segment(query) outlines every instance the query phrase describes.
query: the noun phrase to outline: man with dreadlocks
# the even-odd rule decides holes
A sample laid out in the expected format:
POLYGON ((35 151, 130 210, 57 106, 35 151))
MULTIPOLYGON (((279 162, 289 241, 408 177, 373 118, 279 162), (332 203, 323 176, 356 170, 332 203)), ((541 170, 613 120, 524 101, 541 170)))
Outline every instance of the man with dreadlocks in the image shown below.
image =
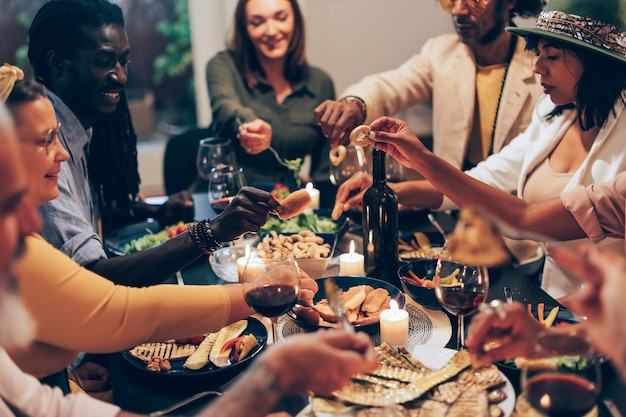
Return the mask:
POLYGON ((97 232, 100 219, 105 230, 129 218, 149 215, 169 222, 178 214, 193 218, 193 207, 187 193, 176 195, 160 208, 150 208, 137 201, 139 178, 137 170, 136 136, 131 121, 124 92, 128 69, 129 46, 121 8, 107 0, 51 0, 38 11, 30 27, 28 56, 38 81, 44 84, 62 125, 60 139, 70 154, 69 163, 63 164, 59 177, 60 197, 42 206, 41 212, 44 219, 43 236, 80 264, 120 284, 142 286, 161 282, 182 267, 206 253, 210 254, 221 242, 231 240, 248 231, 257 231, 266 220, 274 201, 267 193, 246 187, 227 209, 214 219, 197 223, 186 233, 157 248, 124 257, 107 259, 97 232))
MULTIPOLYGON (((137 201, 139 178, 137 167, 136 137, 131 121, 124 92, 130 51, 121 8, 108 0, 51 0, 39 9, 30 27, 28 56, 37 80, 43 84, 55 110, 58 121, 62 124, 59 138, 70 155, 70 159, 62 165, 58 181, 59 197, 43 205, 40 210, 44 221, 42 234, 51 244, 64 252, 78 263, 119 284, 134 286, 145 286, 160 283, 186 265, 204 255, 210 255, 222 242, 231 240, 248 231, 258 231, 267 220, 270 211, 277 203, 269 193, 245 186, 227 208, 216 218, 195 223, 184 233, 155 248, 122 257, 107 258, 98 234, 100 220, 105 230, 128 220, 149 216, 168 222, 177 217, 193 217, 193 205, 187 193, 175 195, 162 207, 152 208, 137 201)), ((47 378, 46 383, 57 386, 61 373, 47 378)), ((99 372, 88 378, 99 379, 99 372)))

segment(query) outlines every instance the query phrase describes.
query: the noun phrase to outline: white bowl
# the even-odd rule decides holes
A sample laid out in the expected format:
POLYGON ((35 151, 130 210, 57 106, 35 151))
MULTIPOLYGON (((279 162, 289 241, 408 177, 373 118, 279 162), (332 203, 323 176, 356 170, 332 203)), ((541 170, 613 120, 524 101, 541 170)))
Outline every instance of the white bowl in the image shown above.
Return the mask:
POLYGON ((214 252, 212 256, 209 257, 209 262, 213 270, 218 277, 225 281, 232 282, 238 282, 239 280, 238 276, 237 259, 241 258, 245 256, 245 246, 230 246, 221 248, 214 252))

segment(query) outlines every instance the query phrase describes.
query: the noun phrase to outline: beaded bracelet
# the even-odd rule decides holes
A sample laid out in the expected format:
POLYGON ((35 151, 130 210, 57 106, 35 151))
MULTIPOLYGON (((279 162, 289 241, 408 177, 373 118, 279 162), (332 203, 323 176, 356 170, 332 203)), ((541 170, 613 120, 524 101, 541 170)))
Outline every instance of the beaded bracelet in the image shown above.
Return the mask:
POLYGON ((362 123, 366 120, 367 114, 367 108, 366 104, 362 98, 355 96, 347 96, 340 99, 340 100, 348 103, 352 103, 356 104, 360 111, 362 115, 362 120, 359 122, 362 123))
POLYGON ((212 255, 221 245, 215 238, 212 233, 209 220, 206 219, 193 224, 188 225, 188 229, 191 235, 198 246, 206 255, 212 255))

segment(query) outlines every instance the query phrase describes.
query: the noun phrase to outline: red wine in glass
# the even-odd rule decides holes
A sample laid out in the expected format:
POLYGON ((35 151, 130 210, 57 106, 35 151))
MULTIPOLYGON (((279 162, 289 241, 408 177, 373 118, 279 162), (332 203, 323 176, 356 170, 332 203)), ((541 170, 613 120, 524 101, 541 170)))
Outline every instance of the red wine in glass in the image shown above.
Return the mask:
POLYGON ((230 203, 232 201, 233 197, 223 197, 225 198, 220 198, 215 200, 211 202, 211 206, 217 215, 223 212, 230 203))
POLYGON ((598 393, 594 383, 579 375, 573 374, 551 373, 544 373, 530 378, 526 383, 526 389, 525 393, 526 399, 531 406, 545 415, 551 417, 570 417, 583 416, 587 413, 595 406, 598 393))
POLYGON ((485 300, 487 295, 487 291, 482 289, 474 290, 469 290, 460 286, 454 286, 446 287, 442 286, 439 290, 441 295, 440 295, 439 300, 446 310, 456 315, 462 315, 466 316, 474 312, 485 300))
POLYGON ((259 313, 267 317, 277 317, 289 311, 295 304, 297 300, 297 291, 294 286, 282 284, 273 284, 260 287, 249 290, 245 295, 245 299, 249 306, 259 313))

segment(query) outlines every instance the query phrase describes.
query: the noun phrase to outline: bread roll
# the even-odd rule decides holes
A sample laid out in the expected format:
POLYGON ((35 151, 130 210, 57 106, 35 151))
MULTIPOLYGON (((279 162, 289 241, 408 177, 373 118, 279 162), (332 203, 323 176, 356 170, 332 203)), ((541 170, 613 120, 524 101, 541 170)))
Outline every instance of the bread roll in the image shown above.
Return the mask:
POLYGON ((308 192, 304 189, 299 189, 288 196, 280 202, 275 211, 281 219, 286 220, 299 214, 308 208, 312 201, 308 192))

